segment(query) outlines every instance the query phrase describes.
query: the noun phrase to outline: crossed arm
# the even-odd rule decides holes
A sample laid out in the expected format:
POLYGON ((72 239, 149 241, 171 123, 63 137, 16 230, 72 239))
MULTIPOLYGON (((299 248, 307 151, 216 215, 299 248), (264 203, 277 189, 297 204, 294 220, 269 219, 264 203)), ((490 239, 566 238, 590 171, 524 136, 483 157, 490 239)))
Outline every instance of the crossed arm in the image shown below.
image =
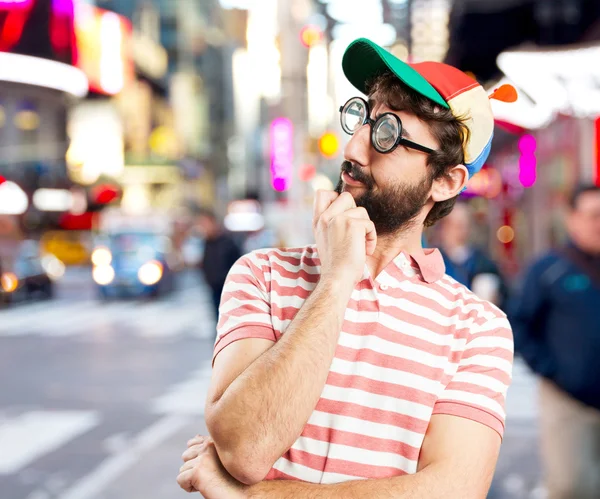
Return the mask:
POLYGON ((185 462, 178 480, 181 486, 188 491, 200 491, 207 499, 270 498, 324 499, 333 498, 431 498, 484 499, 488 491, 499 451, 501 439, 497 432, 487 426, 465 418, 448 415, 433 415, 422 445, 416 474, 384 479, 355 481, 332 485, 319 485, 288 481, 262 481, 272 466, 291 446, 299 436, 321 394, 335 350, 344 307, 347 299, 342 290, 325 286, 318 286, 278 343, 262 339, 244 339, 231 344, 216 356, 206 412, 207 424, 212 439, 208 441, 193 441, 184 455, 185 462))
POLYGON ((384 479, 360 480, 330 485, 323 485, 289 481, 266 481, 250 486, 244 485, 232 478, 220 464, 213 442, 197 438, 190 441, 190 446, 183 457, 187 460, 182 469, 179 482, 182 487, 190 492, 198 490, 208 499, 361 499, 367 497, 374 499, 429 499, 433 498, 456 499, 484 499, 490 486, 500 445, 500 436, 488 427, 466 419, 445 415, 435 415, 432 419, 424 441, 419 461, 419 469, 416 474, 384 479))

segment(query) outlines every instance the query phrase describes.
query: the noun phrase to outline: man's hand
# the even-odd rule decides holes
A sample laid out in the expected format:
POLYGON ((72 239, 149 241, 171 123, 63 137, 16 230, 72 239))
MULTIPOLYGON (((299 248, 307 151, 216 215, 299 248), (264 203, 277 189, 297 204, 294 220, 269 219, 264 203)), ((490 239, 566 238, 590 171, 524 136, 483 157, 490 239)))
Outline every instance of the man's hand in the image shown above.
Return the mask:
POLYGON ((351 284, 356 284, 362 277, 367 255, 372 255, 375 249, 377 241, 376 230, 365 209, 357 206, 351 194, 344 192, 338 196, 336 192, 319 190, 316 194, 314 206, 313 223, 313 228, 321 263, 321 275, 323 279, 331 278, 335 280, 351 280, 351 284))
POLYGON ((247 487, 232 478, 222 466, 212 439, 208 437, 198 435, 188 442, 188 447, 182 456, 184 464, 180 469, 177 481, 181 488, 188 492, 200 492, 207 499, 242 499, 246 497, 244 491, 247 487))

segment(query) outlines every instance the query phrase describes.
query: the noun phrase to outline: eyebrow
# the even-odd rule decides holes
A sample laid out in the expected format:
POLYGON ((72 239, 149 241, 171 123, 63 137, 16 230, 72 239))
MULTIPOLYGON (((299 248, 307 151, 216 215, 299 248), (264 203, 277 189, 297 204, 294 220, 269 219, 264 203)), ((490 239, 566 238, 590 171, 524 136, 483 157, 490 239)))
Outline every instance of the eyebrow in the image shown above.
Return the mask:
MULTIPOLYGON (((407 129, 405 127, 403 122, 402 125, 402 137, 410 140, 414 140, 413 139, 411 135, 407 129)), ((367 102, 370 110, 375 107, 377 103, 376 103, 375 99, 371 98, 369 98, 367 102)))

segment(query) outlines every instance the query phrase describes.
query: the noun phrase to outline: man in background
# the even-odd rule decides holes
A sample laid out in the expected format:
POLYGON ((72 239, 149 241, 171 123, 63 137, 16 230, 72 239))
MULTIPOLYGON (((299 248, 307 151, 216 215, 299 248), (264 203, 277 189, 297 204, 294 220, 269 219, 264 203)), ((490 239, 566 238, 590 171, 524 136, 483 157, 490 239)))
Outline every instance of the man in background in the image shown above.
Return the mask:
POLYGON ((497 266, 483 250, 472 245, 470 240, 473 218, 469 206, 465 203, 457 203, 453 211, 442 221, 441 232, 440 249, 446 265, 446 272, 453 278, 473 291, 477 296, 490 301, 501 308, 504 304, 506 295, 506 285, 497 266))
POLYGON ((204 254, 201 263, 201 267, 206 281, 211 290, 211 298, 216 319, 218 322, 218 313, 221 296, 225 281, 229 271, 233 265, 241 256, 241 250, 232 235, 225 230, 218 221, 213 211, 203 208, 199 210, 197 217, 197 224, 205 240, 204 254))
POLYGON ((532 265, 526 276, 521 290, 512 303, 509 316, 514 331, 515 349, 536 374, 541 377, 539 400, 540 406, 542 455, 550 499, 583 499, 600 497, 600 320, 598 316, 600 309, 600 186, 580 186, 571 197, 566 223, 570 240, 566 247, 550 252, 532 265))

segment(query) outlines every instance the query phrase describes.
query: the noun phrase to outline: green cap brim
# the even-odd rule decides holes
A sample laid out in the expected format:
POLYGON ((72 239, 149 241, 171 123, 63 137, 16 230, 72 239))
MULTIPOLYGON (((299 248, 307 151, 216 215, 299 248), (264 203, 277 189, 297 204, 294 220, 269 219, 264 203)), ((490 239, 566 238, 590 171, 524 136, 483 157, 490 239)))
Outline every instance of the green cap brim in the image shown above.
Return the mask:
POLYGON ((443 107, 449 108, 448 104, 431 84, 413 68, 370 40, 363 38, 359 38, 351 43, 347 48, 342 59, 342 67, 345 75, 352 85, 365 95, 368 93, 367 88, 369 81, 385 72, 391 72, 409 87, 443 107))

